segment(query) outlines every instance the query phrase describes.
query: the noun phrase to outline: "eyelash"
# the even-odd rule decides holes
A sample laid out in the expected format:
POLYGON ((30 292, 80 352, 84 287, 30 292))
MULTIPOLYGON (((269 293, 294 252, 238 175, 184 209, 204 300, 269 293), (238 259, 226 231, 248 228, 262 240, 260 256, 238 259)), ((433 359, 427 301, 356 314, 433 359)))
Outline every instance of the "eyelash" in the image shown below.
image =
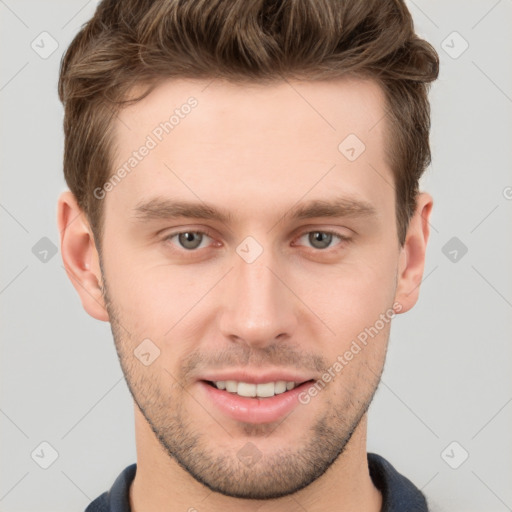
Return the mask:
MULTIPOLYGON (((347 243, 351 241, 350 238, 338 232, 330 230, 310 230, 302 233, 296 238, 297 240, 311 233, 321 233, 331 235, 340 239, 340 243, 347 243)), ((213 235, 210 231, 206 230, 201 231, 197 230, 189 229, 171 233, 162 239, 165 242, 170 242, 175 237, 177 237, 181 234, 190 233, 201 234, 213 239, 213 235)), ((189 253, 196 253, 200 251, 200 248, 192 249, 187 249, 180 247, 175 246, 178 251, 189 253)), ((327 252, 334 249, 336 246, 328 247, 324 249, 317 249, 313 247, 309 247, 312 251, 321 253, 322 252, 327 252)))

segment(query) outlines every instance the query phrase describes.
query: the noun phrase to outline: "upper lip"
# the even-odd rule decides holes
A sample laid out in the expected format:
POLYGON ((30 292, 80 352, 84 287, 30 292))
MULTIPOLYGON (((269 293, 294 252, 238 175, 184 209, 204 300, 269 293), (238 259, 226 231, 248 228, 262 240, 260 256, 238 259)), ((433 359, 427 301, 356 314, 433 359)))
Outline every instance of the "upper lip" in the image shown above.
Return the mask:
POLYGON ((217 371, 214 373, 206 373, 199 378, 199 380, 214 382, 221 381, 233 381, 257 384, 280 381, 293 382, 300 384, 315 378, 311 375, 299 374, 297 372, 282 370, 265 371, 231 370, 227 370, 225 371, 217 371))

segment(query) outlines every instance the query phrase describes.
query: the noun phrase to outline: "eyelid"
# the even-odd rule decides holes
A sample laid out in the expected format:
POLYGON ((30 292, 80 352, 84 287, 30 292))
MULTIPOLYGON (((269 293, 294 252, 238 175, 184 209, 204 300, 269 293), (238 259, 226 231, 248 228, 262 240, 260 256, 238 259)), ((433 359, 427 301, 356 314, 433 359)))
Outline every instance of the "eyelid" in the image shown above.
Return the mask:
MULTIPOLYGON (((315 232, 319 232, 332 235, 337 237, 340 239, 340 243, 325 249, 317 249, 313 247, 308 247, 308 249, 317 252, 327 252, 334 249, 338 245, 342 244, 343 242, 347 243, 351 241, 352 238, 338 231, 331 229, 319 229, 313 226, 312 226, 300 232, 300 234, 294 237, 292 244, 295 245, 295 242, 305 235, 315 232)), ((168 233, 161 239, 165 242, 170 242, 172 238, 181 234, 190 232, 205 235, 212 240, 216 240, 211 230, 205 227, 197 228, 192 227, 190 228, 185 228, 168 233)), ((198 249, 194 249, 188 250, 171 243, 172 247, 181 252, 192 253, 201 251, 198 249)), ((200 249, 208 249, 208 247, 204 247, 200 249)), ((217 243, 217 247, 221 244, 217 243)))
MULTIPOLYGON (((200 228, 200 229, 192 227, 193 228, 185 228, 167 233, 162 239, 163 242, 169 242, 175 249, 179 251, 188 253, 199 252, 199 249, 188 250, 172 243, 171 239, 181 234, 188 233, 193 233, 200 234, 204 235, 214 241, 214 237, 212 232, 206 228, 200 228)), ((207 249, 209 247, 204 247, 200 249, 207 249)))
POLYGON ((329 229, 308 229, 303 231, 294 239, 294 244, 296 239, 297 240, 301 238, 305 235, 312 233, 317 232, 334 235, 340 239, 340 243, 335 245, 331 247, 327 247, 326 249, 317 249, 313 247, 307 247, 311 250, 321 252, 327 252, 334 249, 339 245, 343 243, 347 243, 351 241, 351 237, 350 237, 335 230, 329 229))

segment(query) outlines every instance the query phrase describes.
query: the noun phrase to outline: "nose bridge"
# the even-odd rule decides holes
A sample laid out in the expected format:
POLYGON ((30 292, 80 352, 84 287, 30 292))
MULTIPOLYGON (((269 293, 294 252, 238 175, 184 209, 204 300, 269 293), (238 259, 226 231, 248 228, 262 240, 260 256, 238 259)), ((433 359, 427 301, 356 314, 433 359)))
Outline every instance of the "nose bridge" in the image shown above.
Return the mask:
POLYGON ((295 307, 293 296, 276 276, 280 274, 278 260, 271 250, 250 246, 253 242, 249 240, 245 246, 243 241, 234 255, 233 261, 234 267, 230 275, 230 283, 223 299, 223 304, 221 322, 221 330, 225 336, 253 345, 261 347, 273 342, 279 336, 284 337, 289 336, 293 333, 296 324, 295 307))

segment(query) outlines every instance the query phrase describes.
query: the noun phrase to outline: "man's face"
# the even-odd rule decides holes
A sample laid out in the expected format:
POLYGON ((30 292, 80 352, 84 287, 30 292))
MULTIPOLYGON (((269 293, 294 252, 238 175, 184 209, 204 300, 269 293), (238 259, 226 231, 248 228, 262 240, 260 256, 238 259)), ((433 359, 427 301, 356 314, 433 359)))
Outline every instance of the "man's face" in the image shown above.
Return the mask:
POLYGON ((166 81, 142 101, 122 111, 115 127, 117 171, 145 143, 151 149, 104 197, 105 226, 102 241, 102 264, 107 306, 120 361, 135 402, 165 450, 194 477, 212 489, 228 495, 251 498, 269 498, 294 492, 315 480, 336 460, 365 414, 378 382, 383 367, 395 294, 400 253, 396 229, 393 178, 385 156, 384 96, 379 87, 370 81, 339 81, 243 86, 218 82, 166 81), (167 134, 161 125, 192 96, 194 107, 181 109, 167 134), (311 391, 315 380, 324 383, 311 391), (292 381, 297 387, 283 391, 292 381))

